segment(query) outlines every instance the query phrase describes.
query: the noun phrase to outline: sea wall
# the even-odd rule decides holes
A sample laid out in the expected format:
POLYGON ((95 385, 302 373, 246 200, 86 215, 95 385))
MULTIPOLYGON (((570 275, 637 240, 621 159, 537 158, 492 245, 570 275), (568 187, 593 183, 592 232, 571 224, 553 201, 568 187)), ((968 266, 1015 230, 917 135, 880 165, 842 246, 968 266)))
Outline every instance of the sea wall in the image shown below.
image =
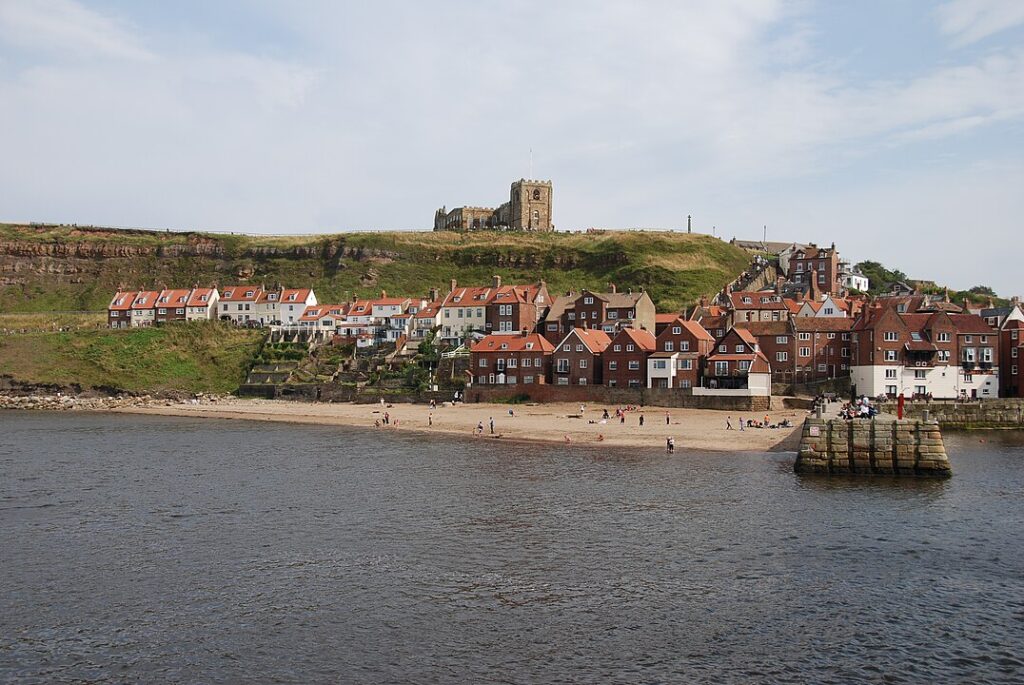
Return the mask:
POLYGON ((951 470, 938 423, 915 420, 827 420, 810 418, 805 421, 794 469, 798 474, 852 475, 868 475, 872 474, 933 477, 950 477, 951 470))
MULTIPOLYGON (((960 402, 949 401, 907 402, 904 408, 904 417, 912 419, 923 419, 926 411, 930 420, 937 421, 942 428, 959 429, 984 428, 1011 428, 1024 429, 1024 399, 1009 398, 960 402)), ((890 402, 880 404, 880 411, 894 415, 898 412, 896 403, 890 402)))
POLYGON ((729 411, 765 412, 782 405, 777 401, 773 403, 773 398, 765 396, 746 397, 734 396, 695 396, 683 389, 639 388, 615 388, 604 386, 563 386, 539 384, 511 386, 487 386, 475 385, 465 388, 465 402, 495 402, 526 401, 542 403, 561 402, 606 404, 611 406, 618 405, 630 405, 706 409, 729 411))

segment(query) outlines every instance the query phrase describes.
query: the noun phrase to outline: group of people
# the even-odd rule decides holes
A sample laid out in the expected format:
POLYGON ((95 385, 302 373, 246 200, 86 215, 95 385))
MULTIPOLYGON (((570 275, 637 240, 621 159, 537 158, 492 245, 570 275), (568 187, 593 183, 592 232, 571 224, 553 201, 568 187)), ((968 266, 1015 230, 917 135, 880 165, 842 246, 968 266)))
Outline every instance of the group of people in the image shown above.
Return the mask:
MULTIPOLYGON (((743 431, 747 428, 769 429, 786 428, 793 427, 793 423, 789 419, 785 419, 773 424, 770 419, 769 415, 765 414, 763 422, 753 418, 749 418, 745 420, 740 416, 738 422, 739 430, 743 431)), ((726 430, 733 430, 732 417, 728 416, 726 422, 726 430)))
POLYGON ((877 408, 873 406, 868 398, 865 396, 855 400, 854 402, 849 402, 844 404, 839 413, 839 417, 847 420, 851 420, 857 418, 872 418, 878 414, 877 408))

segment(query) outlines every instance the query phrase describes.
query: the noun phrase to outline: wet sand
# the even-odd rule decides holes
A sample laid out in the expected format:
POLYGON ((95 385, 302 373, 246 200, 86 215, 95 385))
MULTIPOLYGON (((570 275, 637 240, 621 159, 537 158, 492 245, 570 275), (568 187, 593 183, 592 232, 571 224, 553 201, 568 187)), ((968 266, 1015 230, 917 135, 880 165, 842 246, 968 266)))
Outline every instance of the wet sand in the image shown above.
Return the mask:
POLYGON ((237 399, 213 404, 126 407, 108 410, 114 412, 201 418, 235 419, 360 427, 385 431, 416 432, 471 437, 483 441, 494 439, 624 447, 632 446, 665 448, 667 437, 673 437, 677 449, 721 451, 752 451, 795 450, 800 428, 808 413, 790 409, 768 412, 772 424, 788 417, 795 427, 782 429, 739 429, 740 418, 764 421, 764 415, 707 410, 647 407, 627 412, 624 424, 614 416, 616 407, 606 407, 612 417, 602 423, 603 406, 587 405, 581 416, 579 404, 563 403, 536 405, 477 404, 443 405, 431 410, 428 405, 396 404, 387 408, 377 404, 322 404, 250 399, 237 399), (483 425, 483 435, 477 435, 477 425, 483 425), (731 417, 733 429, 727 429, 727 420, 731 417), (384 423, 384 414, 389 414, 389 423, 384 423), (644 426, 639 423, 640 415, 644 417, 644 426), (493 435, 490 424, 494 420, 493 435))

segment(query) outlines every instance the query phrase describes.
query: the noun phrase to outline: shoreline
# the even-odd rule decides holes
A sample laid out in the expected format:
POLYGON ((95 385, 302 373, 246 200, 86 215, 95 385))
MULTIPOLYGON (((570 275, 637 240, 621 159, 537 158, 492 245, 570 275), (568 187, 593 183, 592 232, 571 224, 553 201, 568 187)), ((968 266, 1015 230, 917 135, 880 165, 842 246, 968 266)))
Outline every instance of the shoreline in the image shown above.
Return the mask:
MULTIPOLYGON (((453 436, 476 440, 498 440, 509 442, 665 449, 667 437, 674 439, 676 449, 733 453, 744 452, 795 452, 806 411, 788 409, 768 413, 773 422, 788 418, 795 426, 788 428, 738 430, 740 414, 726 411, 651 407, 626 412, 625 424, 615 417, 615 407, 608 407, 611 418, 601 424, 602 407, 588 405, 581 418, 577 404, 559 403, 535 405, 478 404, 440 405, 431 411, 429 405, 399 404, 383 407, 377 404, 331 403, 303 403, 279 400, 234 399, 215 403, 193 404, 164 403, 87 408, 82 411, 144 415, 354 427, 362 429, 453 436), (732 430, 727 429, 726 420, 732 420, 732 430), (645 418, 644 426, 639 425, 640 414, 645 418), (489 426, 493 417, 494 434, 489 426), (482 424, 483 435, 476 434, 482 424)), ((750 413, 742 418, 764 420, 750 413)))

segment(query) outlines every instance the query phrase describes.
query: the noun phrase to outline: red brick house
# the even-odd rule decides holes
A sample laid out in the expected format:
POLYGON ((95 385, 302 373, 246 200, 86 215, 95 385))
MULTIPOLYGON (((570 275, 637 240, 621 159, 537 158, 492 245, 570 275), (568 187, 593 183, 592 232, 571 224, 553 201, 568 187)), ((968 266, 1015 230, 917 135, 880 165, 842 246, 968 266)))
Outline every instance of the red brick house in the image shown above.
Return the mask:
POLYGON ((789 278, 796 283, 807 283, 817 287, 822 293, 839 294, 841 287, 839 280, 839 257, 834 245, 829 248, 820 248, 812 243, 805 248, 801 248, 794 252, 789 261, 789 278))
POLYGON ((161 291, 138 291, 136 294, 131 306, 131 325, 134 327, 140 327, 152 325, 155 321, 156 309, 156 303, 161 291))
POLYGON ((794 382, 807 383, 849 376, 851 363, 851 331, 853 324, 853 318, 825 317, 794 317, 791 322, 795 341, 792 368, 794 382))
POLYGON ((648 359, 648 387, 665 388, 690 388, 698 386, 704 360, 714 350, 714 337, 698 322, 677 317, 661 331, 656 340, 656 350, 648 359))
POLYGON ((471 346, 470 357, 470 372, 472 383, 480 385, 530 385, 545 384, 549 382, 552 356, 555 347, 540 334, 533 333, 524 335, 511 335, 491 334, 471 346))
POLYGON ((186 312, 191 289, 164 289, 159 294, 156 301, 155 322, 160 323, 171 321, 184 321, 187 317, 186 312))
POLYGON ((641 329, 623 328, 612 339, 609 346, 604 352, 602 362, 604 366, 604 384, 610 387, 633 388, 642 388, 647 386, 647 355, 655 350, 656 339, 649 331, 641 329))
POLYGON ((760 350, 756 339, 747 329, 733 328, 722 338, 716 342, 715 349, 708 357, 703 376, 703 387, 707 388, 727 390, 752 389, 755 384, 762 390, 767 390, 770 394, 771 374, 771 366, 768 360, 760 350))
POLYGON ((541 316, 549 304, 549 296, 545 283, 541 281, 532 285, 501 285, 501 276, 495 276, 492 285, 493 290, 486 307, 486 329, 488 333, 520 334, 524 330, 534 333, 541 316))
POLYGON ((794 373, 797 355, 796 334, 791 321, 771 321, 769 322, 752 322, 740 324, 736 327, 746 329, 756 338, 759 348, 771 364, 773 382, 787 385, 794 382, 794 373))
POLYGON ((749 291, 727 292, 730 320, 730 325, 735 326, 743 322, 764 321, 786 321, 790 316, 791 310, 788 300, 777 293, 770 291, 749 291))
POLYGON ((552 382, 557 385, 600 385, 603 381, 602 355, 611 343, 611 339, 605 332, 595 329, 573 328, 558 345, 552 354, 552 382))
POLYGON ((1002 397, 1017 398, 1024 398, 1024 352, 1024 321, 1016 320, 1010 320, 1005 322, 1000 333, 1000 363, 999 367, 1000 375, 1000 393, 1002 397))
POLYGON ((108 327, 113 328, 126 328, 131 327, 131 308, 137 293, 134 291, 123 291, 119 290, 114 296, 108 306, 108 327))

